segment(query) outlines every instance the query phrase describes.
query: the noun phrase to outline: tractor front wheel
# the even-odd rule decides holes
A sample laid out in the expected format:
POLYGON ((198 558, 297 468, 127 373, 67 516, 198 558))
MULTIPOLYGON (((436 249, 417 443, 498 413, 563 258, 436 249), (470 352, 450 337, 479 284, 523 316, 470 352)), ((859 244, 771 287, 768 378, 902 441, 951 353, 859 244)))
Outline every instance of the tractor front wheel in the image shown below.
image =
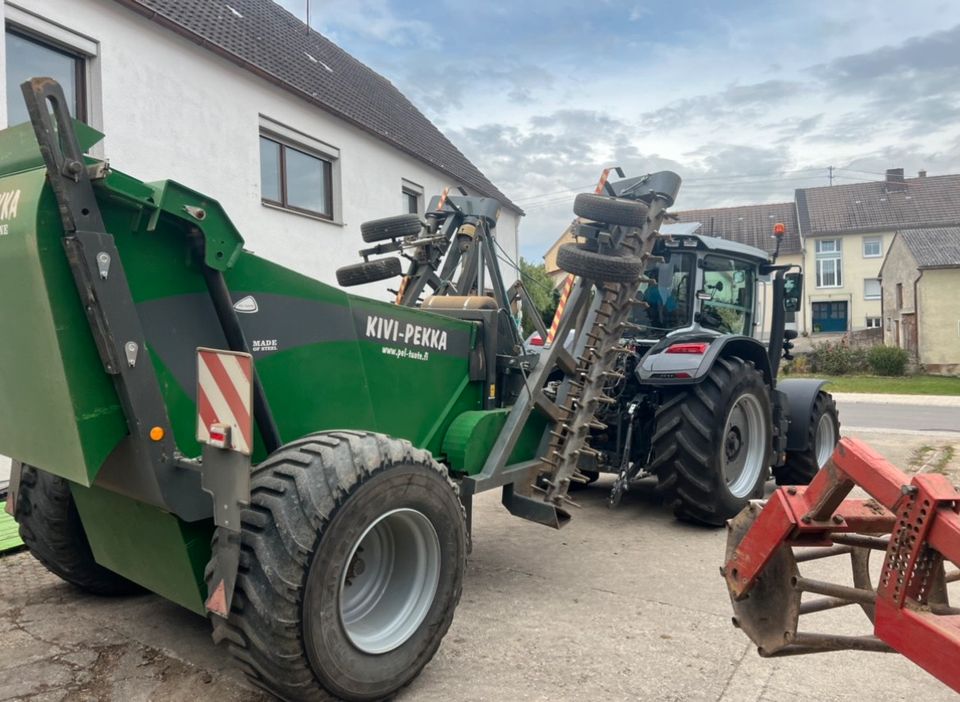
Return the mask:
POLYGON ((349 700, 385 699, 413 680, 434 655, 450 625, 460 597, 467 547, 465 516, 454 485, 428 452, 414 448, 408 442, 370 433, 331 432, 312 435, 282 448, 258 466, 252 477, 251 504, 242 517, 240 569, 229 619, 212 616, 215 640, 225 642, 254 683, 287 700, 323 699, 325 694, 349 700))
POLYGON ((96 563, 67 480, 28 465, 23 465, 17 494, 15 518, 19 525, 19 535, 33 556, 52 573, 82 590, 101 596, 117 596, 142 592, 142 587, 96 563))
POLYGON ((788 451, 784 465, 773 469, 774 475, 777 485, 808 485, 816 474, 830 459, 840 436, 840 424, 836 404, 830 393, 820 391, 815 399, 808 423, 807 449, 803 451, 788 451))
POLYGON ((656 429, 653 440, 654 457, 651 467, 658 477, 659 489, 679 518, 719 527, 741 511, 751 499, 760 497, 769 471, 772 443, 772 424, 769 394, 762 375, 751 362, 735 357, 717 359, 709 374, 698 384, 677 390, 667 395, 657 412, 656 429))

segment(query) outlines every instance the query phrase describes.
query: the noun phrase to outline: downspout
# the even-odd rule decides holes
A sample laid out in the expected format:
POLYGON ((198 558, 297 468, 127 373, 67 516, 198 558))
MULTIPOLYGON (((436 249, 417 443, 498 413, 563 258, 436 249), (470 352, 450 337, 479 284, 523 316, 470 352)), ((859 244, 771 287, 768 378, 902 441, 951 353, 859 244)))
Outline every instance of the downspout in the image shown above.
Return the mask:
MULTIPOLYGON (((808 338, 810 333, 808 329, 806 312, 807 310, 808 289, 806 284, 808 272, 807 267, 807 255, 806 242, 796 201, 796 193, 793 205, 793 213, 797 226, 798 236, 801 246, 801 271, 803 276, 802 283, 803 286, 800 304, 801 308, 800 313, 800 322, 798 326, 798 334, 801 330, 808 338)), ((814 269, 816 264, 814 261, 814 269)))
POLYGON ((915 323, 916 345, 916 356, 915 360, 918 365, 920 364, 920 313, 919 315, 920 308, 918 295, 919 289, 919 283, 924 274, 924 269, 918 267, 919 273, 913 284, 914 292, 914 315, 915 323))

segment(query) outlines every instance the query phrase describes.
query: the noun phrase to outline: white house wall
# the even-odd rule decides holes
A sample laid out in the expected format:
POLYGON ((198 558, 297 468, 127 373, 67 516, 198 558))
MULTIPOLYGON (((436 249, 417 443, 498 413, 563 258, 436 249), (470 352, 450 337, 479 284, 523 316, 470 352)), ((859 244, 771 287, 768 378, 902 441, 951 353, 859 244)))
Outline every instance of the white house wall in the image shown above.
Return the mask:
MULTIPOLYGON (((91 66, 94 94, 100 93, 102 112, 93 104, 92 122, 107 135, 103 152, 116 168, 146 181, 170 178, 218 199, 243 235, 249 248, 266 258, 334 285, 336 268, 357 261, 362 221, 401 213, 401 179, 423 186, 425 201, 448 185, 458 185, 453 179, 364 132, 128 9, 104 0, 17 0, 16 6, 96 40, 100 53, 91 66), (339 149, 340 225, 266 207, 260 201, 259 130, 260 114, 339 149)), ((518 215, 504 209, 497 231, 499 244, 516 260, 518 215)), ((365 287, 364 293, 387 299, 386 282, 365 287)), ((516 274, 504 265, 508 285, 516 274)))

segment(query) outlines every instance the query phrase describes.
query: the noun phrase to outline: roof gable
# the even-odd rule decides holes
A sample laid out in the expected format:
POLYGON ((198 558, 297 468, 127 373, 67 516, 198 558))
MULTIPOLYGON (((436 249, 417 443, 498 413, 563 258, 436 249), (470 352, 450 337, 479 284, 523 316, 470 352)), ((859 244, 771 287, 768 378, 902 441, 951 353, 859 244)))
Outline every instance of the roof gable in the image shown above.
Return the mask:
POLYGON ((274 2, 267 0, 155 0, 114 0, 274 83, 454 178, 456 182, 492 198, 522 214, 522 210, 494 185, 391 83, 305 24, 274 2))
POLYGON ((945 175, 906 179, 900 183, 868 182, 796 190, 796 199, 799 222, 804 236, 850 232, 851 233, 949 225, 960 225, 960 175, 945 175))
POLYGON ((773 236, 774 223, 783 223, 785 227, 784 237, 781 245, 780 254, 800 253, 801 247, 794 202, 691 210, 670 213, 681 222, 700 222, 702 227, 699 233, 706 236, 718 237, 761 249, 772 255, 776 246, 776 241, 773 236))

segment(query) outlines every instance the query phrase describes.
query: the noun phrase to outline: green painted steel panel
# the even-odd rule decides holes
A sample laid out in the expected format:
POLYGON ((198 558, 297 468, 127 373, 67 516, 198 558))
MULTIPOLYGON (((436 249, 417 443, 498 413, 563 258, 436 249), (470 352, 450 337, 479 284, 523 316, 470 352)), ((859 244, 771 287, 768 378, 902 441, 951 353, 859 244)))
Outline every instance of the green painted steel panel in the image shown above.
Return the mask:
POLYGON ((87 488, 71 483, 71 490, 96 561, 105 567, 190 610, 203 615, 206 590, 203 578, 204 569, 210 557, 210 539, 213 527, 210 521, 188 524, 162 510, 97 487, 87 488))
MULTIPOLYGON (((485 411, 467 411, 456 417, 449 427, 443 440, 443 451, 450 467, 455 472, 473 475, 481 471, 488 455, 496 443, 506 422, 510 410, 505 408, 485 411)), ((546 425, 546 419, 541 415, 534 413, 527 422, 507 463, 513 463, 528 460, 534 457, 546 425)))
POLYGON ((8 207, 0 206, 0 329, 4 341, 0 349, 0 452, 82 484, 89 484, 102 462, 128 430, 110 378, 104 373, 61 243, 62 228, 53 195, 45 183, 43 170, 31 170, 0 179, 0 202, 7 201, 8 207), (16 197, 16 208, 9 207, 10 197, 16 197))
POLYGON ((0 553, 2 553, 23 548, 24 544, 19 535, 19 528, 13 517, 6 513, 6 501, 0 501, 0 553))

